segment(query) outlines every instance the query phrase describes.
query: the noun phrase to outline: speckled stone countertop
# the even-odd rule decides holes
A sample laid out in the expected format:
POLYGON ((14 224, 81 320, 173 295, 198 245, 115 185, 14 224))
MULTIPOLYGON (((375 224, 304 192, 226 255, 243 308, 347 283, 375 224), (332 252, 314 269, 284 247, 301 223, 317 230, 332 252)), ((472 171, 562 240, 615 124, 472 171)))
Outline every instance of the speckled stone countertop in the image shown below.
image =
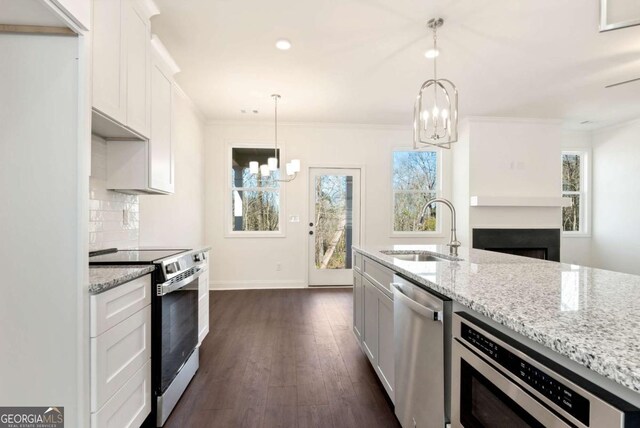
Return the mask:
POLYGON ((355 250, 435 291, 440 293, 475 311, 632 390, 640 393, 640 276, 473 249, 459 248, 459 256, 464 260, 453 262, 419 262, 405 261, 383 254, 379 250, 425 250, 448 255, 448 247, 431 245, 419 246, 398 245, 382 247, 364 246, 355 250))
POLYGON ((152 272, 156 267, 152 265, 144 266, 108 266, 91 266, 89 270, 90 281, 89 292, 92 294, 97 294, 152 272))

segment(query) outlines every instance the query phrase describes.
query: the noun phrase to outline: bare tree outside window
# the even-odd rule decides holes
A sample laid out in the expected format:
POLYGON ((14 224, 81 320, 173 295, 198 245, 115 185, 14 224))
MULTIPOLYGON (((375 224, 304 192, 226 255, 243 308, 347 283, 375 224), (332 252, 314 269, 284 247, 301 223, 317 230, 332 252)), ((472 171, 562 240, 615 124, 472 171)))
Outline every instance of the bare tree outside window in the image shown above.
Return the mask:
POLYGON ((243 148, 232 148, 232 171, 231 175, 232 185, 231 197, 232 201, 231 207, 232 211, 232 231, 279 232, 280 212, 280 190, 278 180, 279 171, 271 171, 270 176, 264 177, 259 173, 255 175, 250 173, 249 166, 249 161, 257 161, 261 164, 266 164, 268 158, 274 156, 274 149, 243 148))
POLYGON ((583 209, 583 175, 582 154, 569 152, 562 153, 562 196, 571 198, 572 202, 571 206, 562 208, 562 223, 563 231, 568 232, 578 232, 582 231, 581 219, 584 217, 580 210, 583 209))
POLYGON ((427 201, 436 197, 439 185, 438 178, 438 154, 434 151, 396 151, 393 155, 393 232, 432 232, 437 230, 437 206, 432 206, 427 211, 425 221, 421 224, 420 219, 421 210, 427 201))

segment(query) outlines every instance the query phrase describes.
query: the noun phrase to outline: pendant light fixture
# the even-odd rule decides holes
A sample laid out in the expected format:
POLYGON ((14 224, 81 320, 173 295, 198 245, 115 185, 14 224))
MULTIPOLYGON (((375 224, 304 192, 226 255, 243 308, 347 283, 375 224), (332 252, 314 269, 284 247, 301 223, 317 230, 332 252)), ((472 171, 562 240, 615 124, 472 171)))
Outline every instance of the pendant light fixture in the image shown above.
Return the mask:
MULTIPOLYGON (((273 157, 269 157, 266 164, 261 165, 256 161, 249 162, 250 172, 252 174, 258 174, 259 171, 262 178, 269 177, 271 172, 279 170, 278 157, 278 102, 281 96, 277 94, 270 95, 274 100, 275 135, 274 136, 275 145, 273 157)), ((289 182, 295 179, 300 171, 301 164, 299 159, 294 159, 286 165, 285 172, 288 178, 284 179, 275 179, 276 182, 289 182)))
POLYGON ((458 137, 457 127, 458 123, 458 92, 456 87, 449 79, 437 79, 437 59, 439 55, 437 44, 437 30, 445 23, 442 18, 429 19, 427 25, 433 32, 433 49, 429 50, 427 57, 433 59, 433 78, 424 82, 418 92, 414 108, 414 150, 429 146, 435 146, 449 149, 451 144, 457 141, 458 137))

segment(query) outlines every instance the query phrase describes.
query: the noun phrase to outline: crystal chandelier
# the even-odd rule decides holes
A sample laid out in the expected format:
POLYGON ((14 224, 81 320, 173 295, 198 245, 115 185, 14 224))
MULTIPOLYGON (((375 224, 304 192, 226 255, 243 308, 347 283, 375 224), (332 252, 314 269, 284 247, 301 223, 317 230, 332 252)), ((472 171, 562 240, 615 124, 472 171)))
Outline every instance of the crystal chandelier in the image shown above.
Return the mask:
MULTIPOLYGON (((278 100, 282 97, 277 94, 270 95, 274 100, 275 133, 275 140, 274 157, 268 158, 267 163, 261 165, 256 161, 252 161, 249 163, 250 173, 256 175, 259 171, 262 178, 269 177, 272 171, 276 171, 279 169, 278 160, 278 100)), ((286 164, 285 170, 287 177, 286 179, 275 179, 272 181, 283 182, 289 182, 295 179, 300 171, 301 164, 299 159, 294 159, 287 163, 286 164)))
POLYGON ((418 92, 414 108, 414 150, 428 146, 435 146, 449 149, 451 144, 457 141, 458 137, 457 127, 458 123, 458 94, 456 86, 449 79, 437 79, 437 57, 439 53, 437 46, 437 29, 442 26, 444 21, 441 17, 428 20, 427 27, 433 30, 433 49, 427 52, 427 56, 433 58, 434 75, 432 79, 425 81, 418 92))

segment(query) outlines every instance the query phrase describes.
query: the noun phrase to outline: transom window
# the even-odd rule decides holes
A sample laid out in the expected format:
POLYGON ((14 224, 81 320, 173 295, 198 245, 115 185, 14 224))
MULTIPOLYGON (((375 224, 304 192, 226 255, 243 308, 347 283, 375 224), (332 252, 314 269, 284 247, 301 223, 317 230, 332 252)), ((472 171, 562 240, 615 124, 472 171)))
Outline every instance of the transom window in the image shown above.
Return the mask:
POLYGON ((234 147, 231 150, 231 202, 231 232, 280 232, 280 186, 277 180, 279 176, 279 171, 271 171, 269 176, 263 177, 259 171, 256 175, 250 173, 249 162, 257 161, 261 164, 266 164, 268 158, 274 156, 274 149, 234 147))
POLYGON ((432 206, 427 209, 424 221, 420 222, 421 211, 427 201, 438 196, 440 183, 439 175, 439 160, 437 151, 394 151, 393 156, 392 192, 393 196, 393 232, 397 234, 422 233, 435 232, 439 230, 437 216, 437 206, 432 206))
POLYGON ((564 234, 587 234, 587 190, 586 186, 587 164, 586 152, 574 151, 562 151, 562 196, 571 199, 572 205, 562 208, 562 226, 564 234))

